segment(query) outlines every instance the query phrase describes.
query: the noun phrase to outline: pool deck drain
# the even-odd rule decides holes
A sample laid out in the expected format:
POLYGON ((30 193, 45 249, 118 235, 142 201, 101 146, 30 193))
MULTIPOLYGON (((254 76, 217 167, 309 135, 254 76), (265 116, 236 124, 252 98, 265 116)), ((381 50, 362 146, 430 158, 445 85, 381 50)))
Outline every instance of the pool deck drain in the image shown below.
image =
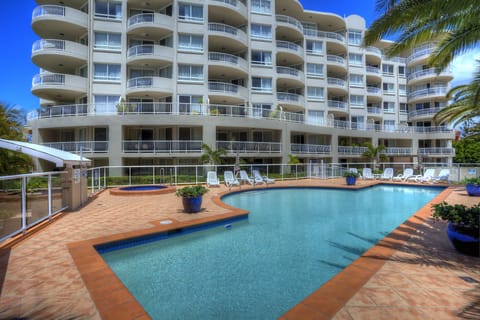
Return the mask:
MULTIPOLYGON (((200 214, 182 214, 181 201, 172 194, 140 196, 136 198, 128 197, 112 197, 106 191, 79 211, 68 213, 40 231, 17 243, 3 246, 0 252, 1 269, 0 318, 26 317, 41 318, 75 317, 86 319, 145 319, 149 318, 112 272, 104 268, 104 264, 91 245, 98 240, 119 239, 142 234, 147 230, 161 229, 201 222, 207 222, 231 215, 231 208, 220 203, 217 196, 229 190, 223 186, 212 189, 204 198, 204 209, 200 214), (163 225, 164 220, 172 220, 173 224, 163 225)), ((460 255, 452 249, 444 233, 445 223, 434 223, 429 217, 429 208, 424 208, 346 269, 350 274, 342 272, 282 316, 282 319, 455 319, 463 317, 480 318, 478 307, 479 298, 480 259, 460 255), (463 281, 470 278, 475 282, 463 281)), ((344 187, 344 180, 310 180, 277 182, 275 186, 309 186, 344 187)), ((465 190, 457 188, 449 194, 443 194, 449 202, 473 204, 479 201, 466 196, 465 190)), ((366 186, 372 182, 360 181, 359 186, 366 186)), ((242 190, 250 188, 242 185, 242 190)))

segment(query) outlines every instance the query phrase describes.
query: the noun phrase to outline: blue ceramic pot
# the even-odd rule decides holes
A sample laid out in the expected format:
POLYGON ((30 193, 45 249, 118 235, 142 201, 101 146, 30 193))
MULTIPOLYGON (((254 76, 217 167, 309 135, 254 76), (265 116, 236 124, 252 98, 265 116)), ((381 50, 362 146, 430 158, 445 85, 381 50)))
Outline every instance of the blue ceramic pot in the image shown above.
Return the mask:
POLYGON ((480 185, 472 184, 466 184, 466 190, 469 196, 480 196, 480 185))
POLYGON ((447 234, 451 242, 456 250, 464 254, 477 257, 480 256, 480 251, 478 230, 474 230, 470 228, 461 227, 454 224, 450 222, 447 227, 447 234), (476 234, 476 236, 473 235, 476 234))
POLYGON ((202 202, 202 196, 197 196, 199 197, 189 197, 191 198, 186 197, 182 197, 182 202, 184 209, 185 212, 190 213, 195 213, 200 211, 202 202))
POLYGON ((356 177, 351 176, 347 176, 346 179, 347 186, 348 185, 355 185, 356 181, 356 177))

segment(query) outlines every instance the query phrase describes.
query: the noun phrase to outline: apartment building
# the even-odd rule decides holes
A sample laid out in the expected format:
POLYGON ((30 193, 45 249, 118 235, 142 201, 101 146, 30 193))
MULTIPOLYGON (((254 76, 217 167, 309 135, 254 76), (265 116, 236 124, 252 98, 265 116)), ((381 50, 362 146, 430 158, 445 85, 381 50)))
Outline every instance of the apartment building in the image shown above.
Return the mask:
POLYGON ((32 61, 41 69, 33 78, 31 92, 40 98, 40 110, 28 116, 33 142, 85 155, 93 161, 93 166, 198 164, 203 142, 214 149, 223 148, 227 151, 226 162, 233 162, 237 155, 248 163, 286 163, 290 153, 306 163, 323 161, 327 163, 362 162, 365 142, 386 146, 384 152, 390 161, 450 163, 454 155, 452 128, 432 122, 433 115, 447 104, 445 94, 453 77, 450 71, 439 72, 426 66, 426 61, 433 47, 429 45, 393 58, 384 57, 383 50, 392 43, 383 40, 374 47, 363 48, 361 44, 366 28, 364 19, 356 14, 345 18, 330 13, 305 10, 298 0, 64 0, 38 0, 32 16, 32 28, 40 38, 32 46, 32 61))

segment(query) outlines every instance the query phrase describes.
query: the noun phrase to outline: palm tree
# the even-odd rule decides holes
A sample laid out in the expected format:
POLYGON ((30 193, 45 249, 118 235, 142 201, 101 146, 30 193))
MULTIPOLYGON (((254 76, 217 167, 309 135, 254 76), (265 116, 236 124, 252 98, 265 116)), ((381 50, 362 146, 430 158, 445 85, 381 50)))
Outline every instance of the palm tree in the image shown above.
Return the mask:
POLYGON ((207 163, 215 165, 223 163, 222 162, 222 156, 226 155, 226 151, 225 150, 221 148, 217 150, 213 150, 211 147, 206 144, 202 144, 202 149, 204 152, 200 158, 200 159, 203 163, 207 163))
MULTIPOLYGON (((398 55, 406 50, 429 43, 436 43, 435 49, 427 62, 440 71, 446 68, 454 58, 478 46, 480 42, 480 7, 475 0, 376 0, 376 10, 384 13, 370 27, 365 36, 364 45, 373 45, 382 38, 390 36, 398 36, 397 40, 391 47, 386 50, 386 54, 390 56, 398 55)), ((480 91, 480 64, 477 60, 477 74, 469 85, 453 88, 448 94, 454 101, 452 107, 443 109, 435 116, 434 120, 440 123, 449 121, 455 123, 476 117, 479 113, 480 91)))
POLYGON ((385 155, 386 154, 380 153, 387 148, 383 145, 380 145, 376 147, 371 143, 369 142, 365 142, 364 145, 368 149, 361 155, 365 158, 369 160, 367 161, 373 161, 377 163, 380 161, 385 161, 389 158, 385 155))
MULTIPOLYGON (((4 139, 20 141, 24 141, 23 134, 23 123, 24 116, 22 110, 13 106, 0 103, 0 138, 4 139)), ((8 175, 24 173, 28 172, 32 166, 32 161, 30 157, 21 153, 4 149, 0 149, 0 175, 8 175)))

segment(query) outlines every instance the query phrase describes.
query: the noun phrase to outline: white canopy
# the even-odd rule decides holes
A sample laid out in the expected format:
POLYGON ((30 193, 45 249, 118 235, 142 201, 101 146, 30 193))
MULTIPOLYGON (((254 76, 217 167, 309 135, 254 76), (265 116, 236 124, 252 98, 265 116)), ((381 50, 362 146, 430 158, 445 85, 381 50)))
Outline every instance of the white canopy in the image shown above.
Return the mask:
POLYGON ((72 153, 49 147, 36 144, 19 141, 15 141, 3 139, 0 139, 0 148, 21 152, 21 153, 30 155, 30 156, 42 159, 55 163, 56 167, 63 167, 83 164, 88 166, 91 165, 91 160, 72 153))

